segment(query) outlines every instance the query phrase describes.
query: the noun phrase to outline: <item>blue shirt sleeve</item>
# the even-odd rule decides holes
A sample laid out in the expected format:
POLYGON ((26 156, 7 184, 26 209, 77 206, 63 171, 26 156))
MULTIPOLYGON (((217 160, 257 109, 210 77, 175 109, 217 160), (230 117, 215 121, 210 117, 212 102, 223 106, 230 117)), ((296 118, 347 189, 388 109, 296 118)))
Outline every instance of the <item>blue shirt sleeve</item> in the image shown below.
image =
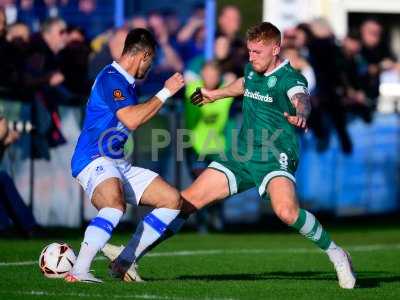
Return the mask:
POLYGON ((106 74, 102 79, 103 97, 105 102, 110 109, 114 114, 120 109, 132 105, 136 105, 138 102, 137 96, 136 94, 135 83, 129 84, 123 77, 118 74, 106 74))

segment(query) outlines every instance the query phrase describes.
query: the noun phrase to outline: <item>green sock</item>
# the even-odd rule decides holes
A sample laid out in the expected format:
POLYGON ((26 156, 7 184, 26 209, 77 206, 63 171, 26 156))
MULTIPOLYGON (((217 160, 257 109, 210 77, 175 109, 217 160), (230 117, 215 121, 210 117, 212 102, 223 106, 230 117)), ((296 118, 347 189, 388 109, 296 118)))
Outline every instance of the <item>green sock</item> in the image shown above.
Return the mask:
POLYGON ((299 233, 311 240, 320 248, 324 250, 327 250, 332 242, 332 241, 328 233, 324 229, 317 219, 316 219, 314 215, 307 211, 300 208, 298 218, 295 223, 290 226, 301 232, 299 233))

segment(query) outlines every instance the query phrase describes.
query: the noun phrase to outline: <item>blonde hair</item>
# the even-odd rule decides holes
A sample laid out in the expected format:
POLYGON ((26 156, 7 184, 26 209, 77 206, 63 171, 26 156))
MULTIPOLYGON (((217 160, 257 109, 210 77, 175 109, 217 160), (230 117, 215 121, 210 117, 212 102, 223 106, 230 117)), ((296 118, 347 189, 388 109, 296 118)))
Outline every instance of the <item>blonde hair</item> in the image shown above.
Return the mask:
POLYGON ((269 22, 264 22, 259 24, 258 24, 249 28, 247 32, 247 40, 250 41, 263 41, 268 42, 273 41, 280 45, 281 41, 281 32, 276 26, 269 22))

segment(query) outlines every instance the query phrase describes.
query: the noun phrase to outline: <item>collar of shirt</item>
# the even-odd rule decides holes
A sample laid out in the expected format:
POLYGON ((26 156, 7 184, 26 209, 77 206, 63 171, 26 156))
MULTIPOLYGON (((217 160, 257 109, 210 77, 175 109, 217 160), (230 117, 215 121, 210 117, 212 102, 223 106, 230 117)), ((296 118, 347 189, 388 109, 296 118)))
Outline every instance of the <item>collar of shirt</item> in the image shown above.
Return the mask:
POLYGON ((268 76, 274 73, 284 66, 290 62, 288 61, 290 60, 286 59, 284 61, 275 68, 269 72, 264 73, 265 76, 268 76))
POLYGON ((114 63, 110 64, 122 75, 123 75, 126 80, 132 85, 135 81, 134 77, 131 75, 124 69, 115 61, 112 62, 114 63))

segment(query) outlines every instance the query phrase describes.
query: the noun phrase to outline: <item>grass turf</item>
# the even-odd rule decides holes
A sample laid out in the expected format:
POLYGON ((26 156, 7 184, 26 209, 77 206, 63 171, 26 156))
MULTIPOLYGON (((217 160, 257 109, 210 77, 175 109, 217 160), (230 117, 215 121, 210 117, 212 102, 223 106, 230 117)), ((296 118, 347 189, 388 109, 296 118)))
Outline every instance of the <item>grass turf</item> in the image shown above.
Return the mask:
MULTIPOLYGON (((358 276, 358 288, 354 290, 343 290, 338 287, 336 277, 332 267, 324 253, 315 248, 313 244, 296 234, 288 232, 261 234, 220 234, 200 235, 183 233, 154 249, 150 256, 143 258, 140 265, 140 273, 147 282, 140 284, 127 284, 110 278, 107 274, 107 261, 99 259, 92 265, 96 275, 105 281, 103 285, 87 284, 68 284, 61 280, 44 278, 35 262, 42 248, 56 239, 28 240, 0 240, 0 299, 146 299, 177 300, 190 299, 194 300, 207 299, 223 300, 234 299, 400 299, 400 228, 388 227, 372 230, 360 229, 330 231, 332 235, 338 243, 348 248, 351 253, 358 276), (9 265, 10 262, 27 262, 27 265, 9 265)), ((60 235, 59 239, 67 242, 78 251, 81 238, 78 234, 60 235)), ((123 243, 129 238, 128 234, 117 234, 112 239, 113 243, 123 243)))

